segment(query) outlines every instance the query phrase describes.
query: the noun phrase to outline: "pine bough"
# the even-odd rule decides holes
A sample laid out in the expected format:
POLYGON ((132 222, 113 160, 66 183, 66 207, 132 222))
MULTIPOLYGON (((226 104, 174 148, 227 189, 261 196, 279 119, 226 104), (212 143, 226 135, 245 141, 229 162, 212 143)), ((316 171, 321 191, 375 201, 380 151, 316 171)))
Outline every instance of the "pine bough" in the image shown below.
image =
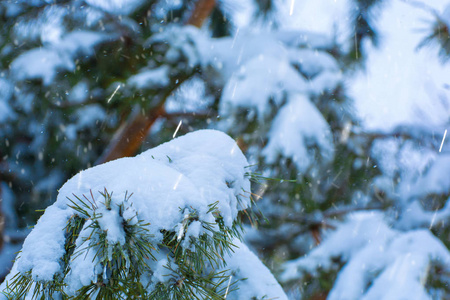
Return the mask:
POLYGON ((241 241, 242 228, 239 216, 241 211, 253 218, 249 210, 251 205, 249 172, 245 172, 248 162, 233 140, 223 133, 210 130, 202 130, 181 137, 147 151, 136 157, 120 159, 82 171, 64 184, 60 190, 56 203, 48 208, 26 240, 10 274, 2 285, 0 299, 263 299, 275 297, 286 299, 285 294, 270 272, 241 241))

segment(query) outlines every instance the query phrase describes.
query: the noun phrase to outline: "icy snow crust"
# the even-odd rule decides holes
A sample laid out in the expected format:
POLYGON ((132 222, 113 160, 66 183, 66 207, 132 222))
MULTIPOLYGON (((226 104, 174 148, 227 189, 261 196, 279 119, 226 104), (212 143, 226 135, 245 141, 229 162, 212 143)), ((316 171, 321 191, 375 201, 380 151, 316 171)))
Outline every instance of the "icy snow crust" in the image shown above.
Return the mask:
MULTIPOLYGON (((225 225, 231 227, 239 211, 250 206, 250 182, 245 176, 247 161, 235 142, 226 134, 212 130, 201 130, 178 138, 131 158, 123 158, 88 169, 79 173, 66 182, 59 191, 57 201, 47 209, 25 241, 20 256, 7 280, 17 272, 25 273, 31 269, 33 280, 48 281, 52 280, 54 275, 61 272, 60 258, 64 255, 64 246, 65 242, 64 229, 70 217, 77 213, 69 206, 70 200, 77 202, 76 196, 90 196, 91 190, 97 203, 104 202, 104 197, 97 192, 106 189, 112 194, 111 211, 99 206, 99 211, 103 216, 99 221, 101 228, 107 231, 107 241, 112 244, 124 244, 125 240, 120 218, 117 213, 117 206, 124 203, 125 195, 133 193, 123 214, 125 219, 132 221, 137 214, 140 219, 150 223, 148 228, 153 236, 153 244, 163 243, 161 230, 173 231, 180 228, 185 217, 185 208, 197 211, 200 220, 191 224, 186 232, 180 231, 179 235, 196 237, 209 232, 201 226, 201 222, 215 223, 215 218, 207 206, 216 202, 225 225)), ((237 274, 242 274, 242 278, 254 275, 265 278, 256 289, 247 290, 247 293, 284 295, 281 288, 265 266, 244 245, 239 243, 240 249, 231 257, 225 257, 237 274), (250 269, 243 269, 240 261, 251 261, 257 273, 250 269), (238 260, 237 255, 243 255, 238 260)), ((68 285, 67 292, 72 295, 80 288, 93 282, 102 271, 94 255, 95 251, 88 251, 86 255, 80 255, 71 261, 71 270, 65 280, 68 285)), ((155 267, 153 280, 167 280, 166 255, 154 254, 161 259, 151 264, 155 267)), ((82 230, 76 242, 76 247, 83 247, 82 240, 90 234, 90 230, 82 230)), ((87 219, 84 229, 92 222, 87 219)), ((3 283, 1 290, 6 287, 3 283)))

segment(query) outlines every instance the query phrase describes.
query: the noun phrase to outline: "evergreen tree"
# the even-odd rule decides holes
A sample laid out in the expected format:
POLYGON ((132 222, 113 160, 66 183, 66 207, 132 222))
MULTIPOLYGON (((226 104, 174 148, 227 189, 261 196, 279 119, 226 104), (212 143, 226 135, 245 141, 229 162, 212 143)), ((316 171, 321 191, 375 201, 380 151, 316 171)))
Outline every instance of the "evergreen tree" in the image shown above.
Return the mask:
MULTIPOLYGON (((278 276, 293 298, 331 297, 351 299, 379 297, 380 286, 385 286, 387 274, 416 258, 424 264, 409 273, 407 292, 416 291, 417 296, 447 298, 448 270, 448 227, 446 223, 449 188, 444 176, 448 163, 446 150, 437 155, 435 150, 443 146, 435 132, 443 132, 449 122, 432 127, 423 125, 401 126, 385 132, 367 132, 355 113, 345 80, 364 67, 366 56, 364 45, 369 41, 376 45, 381 40, 375 27, 377 13, 383 9, 384 1, 349 0, 348 34, 343 37, 304 31, 284 31, 276 12, 287 2, 267 1, 242 2, 202 0, 198 1, 132 1, 123 6, 118 2, 90 1, 57 1, 51 4, 38 1, 5 1, 0 4, 2 23, 0 42, 0 116, 2 197, 15 205, 19 218, 5 209, 7 245, 22 238, 11 233, 33 223, 39 217, 33 212, 52 203, 61 184, 80 170, 155 146, 183 133, 202 128, 221 129, 234 138, 249 159, 252 174, 259 174, 254 197, 259 208, 270 223, 251 224, 244 220, 248 232, 246 239, 278 276), (256 31, 237 28, 239 10, 247 5, 253 8, 256 31), (380 262, 363 271, 354 267, 370 261, 371 255, 380 255, 380 262), (350 288, 348 277, 364 278, 350 288), (399 159, 410 156, 420 157, 411 164, 399 159), (423 243, 431 245, 429 250, 419 251, 415 247, 423 243), (412 259, 399 255, 400 250, 412 253, 412 259), (336 241, 347 240, 346 247, 336 247, 336 241), (360 225, 356 241, 351 230, 360 225)), ((433 44, 441 47, 440 55, 445 60, 448 56, 448 9, 441 13, 415 2, 413 4, 429 10, 435 20, 420 47, 433 44)), ((449 104, 443 99, 442 108, 449 104)))

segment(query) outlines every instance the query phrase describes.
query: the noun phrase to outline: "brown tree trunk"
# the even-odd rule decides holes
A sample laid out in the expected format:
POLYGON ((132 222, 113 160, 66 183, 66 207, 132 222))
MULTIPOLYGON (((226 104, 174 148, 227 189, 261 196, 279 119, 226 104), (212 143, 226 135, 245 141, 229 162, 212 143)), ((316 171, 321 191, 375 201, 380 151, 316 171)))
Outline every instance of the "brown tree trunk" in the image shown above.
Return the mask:
POLYGON ((194 8, 187 22, 188 25, 192 25, 195 26, 199 28, 203 25, 204 21, 208 18, 214 8, 216 4, 216 0, 198 0, 196 3, 194 8))
MULTIPOLYGON (((161 105, 149 111, 146 115, 138 114, 133 117, 126 123, 121 125, 114 135, 107 148, 101 156, 96 162, 96 164, 100 164, 119 158, 135 155, 138 150, 144 141, 150 129, 159 116, 164 113, 163 105, 165 101, 162 101, 161 105)), ((204 22, 208 17, 214 8, 216 4, 215 0, 198 0, 187 22, 187 24, 200 28, 204 22)))
POLYGON ((97 165, 123 157, 133 156, 139 149, 153 124, 164 111, 163 106, 158 106, 150 111, 145 115, 139 113, 130 119, 131 120, 121 125, 114 135, 107 148, 99 159, 94 163, 97 165))

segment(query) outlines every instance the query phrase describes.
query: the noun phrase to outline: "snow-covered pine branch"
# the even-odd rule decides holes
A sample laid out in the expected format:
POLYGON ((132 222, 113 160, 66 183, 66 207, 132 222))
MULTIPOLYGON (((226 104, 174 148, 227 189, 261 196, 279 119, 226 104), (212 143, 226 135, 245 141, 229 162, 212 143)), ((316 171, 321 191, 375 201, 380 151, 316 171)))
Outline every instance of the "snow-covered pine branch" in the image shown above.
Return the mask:
POLYGON ((220 132, 211 130, 202 130, 185 135, 131 158, 123 158, 82 171, 65 183, 59 191, 57 201, 47 209, 27 238, 11 272, 0 288, 5 294, 0 299, 12 298, 68 297, 98 299, 127 299, 138 296, 162 299, 244 299, 270 297, 287 298, 270 272, 248 248, 240 241, 241 231, 239 212, 250 208, 252 201, 250 195, 250 182, 246 170, 248 162, 232 138, 220 132))
POLYGON ((412 230, 404 232, 391 228, 381 212, 357 212, 349 215, 344 222, 338 224, 336 231, 330 232, 324 242, 305 256, 288 262, 284 264, 284 271, 281 276, 281 281, 285 283, 292 281, 304 283, 303 296, 308 295, 308 290, 318 286, 320 281, 310 282, 312 276, 318 278, 325 275, 335 274, 336 278, 327 299, 337 300, 344 299, 348 300, 357 299, 373 300, 378 299, 443 299, 438 295, 443 295, 441 289, 444 282, 440 282, 442 274, 450 273, 450 253, 444 244, 427 229, 412 230))

